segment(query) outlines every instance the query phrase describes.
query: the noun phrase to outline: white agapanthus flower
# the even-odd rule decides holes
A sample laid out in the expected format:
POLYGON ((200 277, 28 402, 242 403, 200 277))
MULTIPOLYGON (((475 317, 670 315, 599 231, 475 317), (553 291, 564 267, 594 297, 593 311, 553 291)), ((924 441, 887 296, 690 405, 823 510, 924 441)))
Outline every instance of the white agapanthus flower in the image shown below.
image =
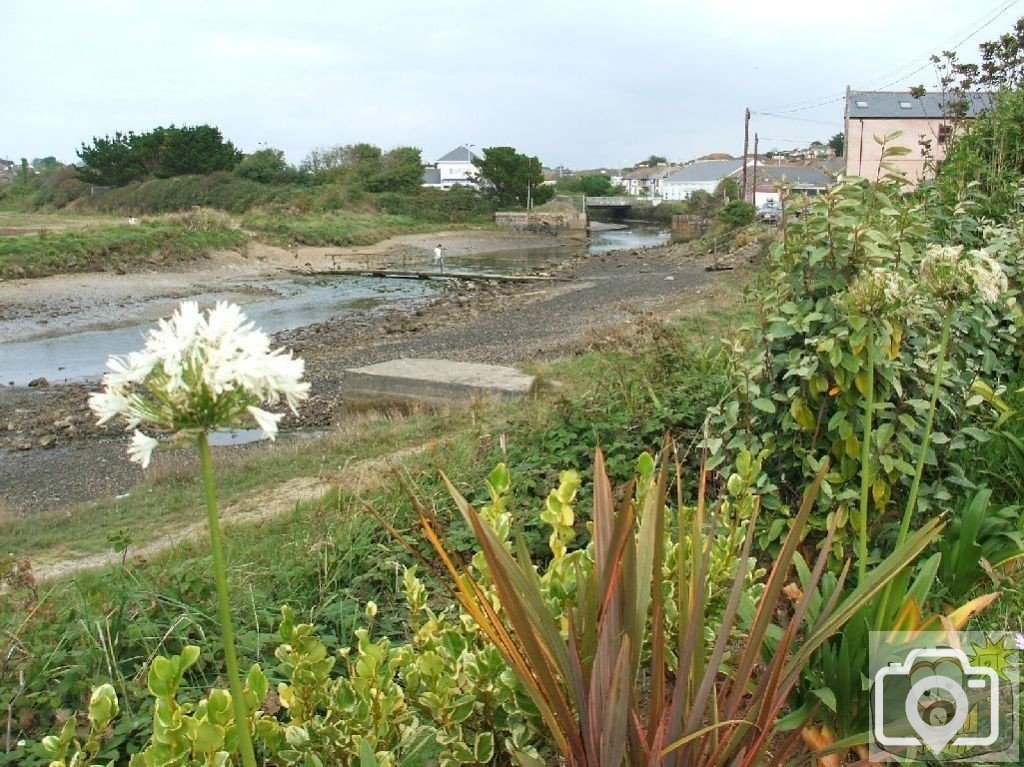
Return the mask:
POLYGON ((922 283, 935 295, 951 301, 970 300, 976 298, 985 303, 992 304, 997 303, 1008 288, 1008 279, 1003 267, 984 250, 964 251, 963 246, 944 246, 932 245, 927 249, 921 264, 922 283))
POLYGON ((877 267, 860 273, 851 283, 847 291, 845 302, 851 311, 861 314, 879 317, 901 317, 911 312, 914 294, 909 283, 902 275, 888 268, 877 267))
POLYGON ((121 415, 134 435, 128 452, 131 459, 147 467, 158 441, 135 427, 146 425, 180 434, 197 433, 239 424, 248 414, 268 437, 275 438, 281 416, 258 407, 284 400, 293 413, 309 393, 309 383, 302 381, 304 362, 281 349, 271 350, 269 338, 248 321, 237 305, 222 302, 204 314, 195 302, 183 302, 170 320, 161 320, 158 327, 148 334, 144 350, 123 357, 111 356, 103 382, 105 390, 91 394, 89 403, 101 424, 121 415))
POLYGON ((996 304, 1009 287, 1008 277, 1001 264, 983 250, 974 250, 970 254, 973 262, 972 271, 977 292, 982 301, 989 304, 996 304))

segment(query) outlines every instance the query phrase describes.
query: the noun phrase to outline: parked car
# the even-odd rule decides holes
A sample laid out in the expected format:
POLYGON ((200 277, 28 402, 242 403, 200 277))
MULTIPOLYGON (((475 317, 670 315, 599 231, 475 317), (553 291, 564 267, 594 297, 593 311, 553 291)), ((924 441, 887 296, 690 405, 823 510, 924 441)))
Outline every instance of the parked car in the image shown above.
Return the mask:
POLYGON ((778 224, 781 218, 781 209, 774 205, 769 205, 767 204, 760 207, 756 213, 757 219, 763 223, 773 224, 778 224))

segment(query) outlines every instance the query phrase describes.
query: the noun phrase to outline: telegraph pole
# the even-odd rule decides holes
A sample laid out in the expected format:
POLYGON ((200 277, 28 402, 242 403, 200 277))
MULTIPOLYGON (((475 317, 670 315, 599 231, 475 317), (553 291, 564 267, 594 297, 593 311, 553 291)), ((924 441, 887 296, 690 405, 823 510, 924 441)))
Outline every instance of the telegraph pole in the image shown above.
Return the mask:
POLYGON ((743 155, 742 182, 741 199, 746 201, 747 181, 747 161, 748 155, 749 133, 750 111, 747 107, 745 111, 744 130, 743 155))
POLYGON ((758 144, 759 142, 758 135, 755 131, 753 166, 753 176, 752 183, 753 187, 751 193, 751 202, 756 206, 757 165, 758 155, 758 144))

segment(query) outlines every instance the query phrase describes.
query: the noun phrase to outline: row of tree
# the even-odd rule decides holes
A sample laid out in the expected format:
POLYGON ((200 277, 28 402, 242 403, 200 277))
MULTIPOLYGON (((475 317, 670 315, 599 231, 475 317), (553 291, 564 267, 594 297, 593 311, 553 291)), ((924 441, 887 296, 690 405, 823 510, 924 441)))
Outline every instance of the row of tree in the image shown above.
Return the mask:
POLYGON ((115 133, 113 137, 93 138, 91 145, 83 143, 77 153, 83 164, 79 171, 79 177, 85 182, 105 186, 120 186, 149 177, 165 178, 188 174, 207 174, 217 171, 232 170, 242 161, 243 155, 231 142, 224 139, 218 128, 207 125, 177 127, 173 125, 166 128, 160 127, 145 133, 115 133))
MULTIPOLYGON (((83 143, 77 153, 82 162, 77 174, 81 180, 91 184, 116 187, 154 177, 161 178, 190 174, 203 175, 219 171, 233 171, 237 176, 261 183, 335 183, 370 193, 413 193, 421 186, 424 168, 420 149, 403 145, 387 152, 369 142, 314 148, 298 167, 289 166, 281 149, 266 148, 245 156, 213 126, 176 127, 172 126, 143 133, 116 133, 112 136, 94 137, 90 143, 83 143)), ((522 206, 545 203, 555 191, 544 183, 542 165, 538 158, 520 153, 511 147, 488 147, 478 165, 477 185, 500 206, 522 206)))

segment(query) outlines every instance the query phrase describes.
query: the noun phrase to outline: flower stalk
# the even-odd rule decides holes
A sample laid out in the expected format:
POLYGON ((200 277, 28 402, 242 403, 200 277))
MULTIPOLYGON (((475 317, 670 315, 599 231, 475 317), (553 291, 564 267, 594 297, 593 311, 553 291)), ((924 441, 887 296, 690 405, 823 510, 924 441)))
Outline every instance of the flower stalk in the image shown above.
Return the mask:
POLYGON ((858 582, 862 584, 867 575, 868 500, 871 487, 870 466, 870 443, 871 439, 874 403, 874 347, 875 337, 873 321, 869 319, 867 326, 867 341, 866 345, 867 363, 867 377, 863 423, 863 434, 861 446, 861 482, 858 526, 859 530, 858 555, 858 582))
POLYGON ((274 405, 283 400, 292 412, 297 412, 297 404, 309 397, 310 383, 301 381, 305 363, 282 349, 271 350, 269 338, 247 321, 238 306, 222 302, 203 314, 195 301, 184 301, 172 316, 149 333, 143 351, 109 359, 103 391, 91 394, 89 403, 101 424, 120 417, 134 433, 128 452, 130 459, 146 468, 160 442, 136 427, 143 426, 173 435, 175 439, 197 440, 205 494, 224 656, 237 734, 237 744, 244 767, 256 767, 248 714, 241 683, 236 652, 208 434, 211 430, 234 427, 250 419, 271 439, 275 439, 282 414, 266 411, 260 405, 274 405))
POLYGON ((225 663, 231 696, 238 743, 244 767, 257 767, 249 726, 248 715, 240 679, 228 593, 225 561, 219 525, 215 483, 210 449, 207 435, 204 430, 197 437, 207 509, 220 623, 222 633, 225 663))
POLYGON ((917 501, 925 462, 927 457, 928 447, 937 407, 937 401, 942 382, 942 374, 949 343, 954 312, 950 310, 945 313, 944 322, 941 333, 929 408, 913 480, 902 520, 897 542, 897 546, 901 545, 907 538, 910 524, 917 501))
MULTIPOLYGON (((926 420, 911 487, 904 511, 896 544, 897 549, 906 541, 914 511, 916 508, 918 496, 936 411, 938 395, 942 385, 943 371, 951 333, 952 320, 955 313, 952 307, 947 307, 940 337, 929 409, 926 420)), ((891 582, 882 594, 875 621, 876 631, 887 627, 883 625, 887 618, 893 587, 891 582)))

